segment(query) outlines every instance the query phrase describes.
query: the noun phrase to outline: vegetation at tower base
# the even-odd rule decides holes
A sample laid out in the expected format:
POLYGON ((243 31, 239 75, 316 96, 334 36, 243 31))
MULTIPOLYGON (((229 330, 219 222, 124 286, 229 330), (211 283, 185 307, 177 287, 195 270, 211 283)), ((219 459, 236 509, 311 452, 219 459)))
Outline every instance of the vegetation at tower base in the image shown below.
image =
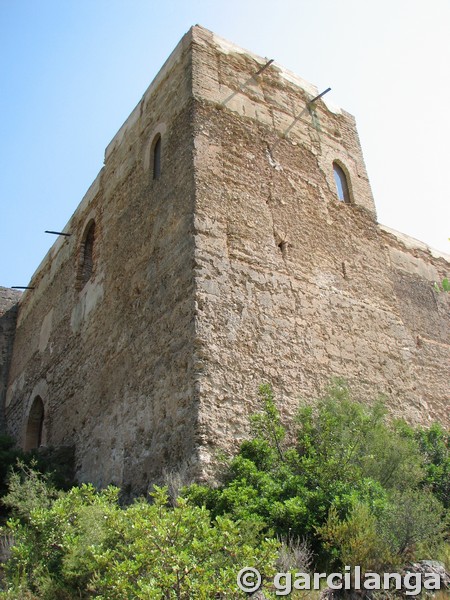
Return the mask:
POLYGON ((413 429, 404 422, 387 423, 385 409, 381 402, 369 407, 351 400, 349 389, 343 381, 337 380, 314 407, 301 405, 297 415, 295 431, 288 434, 280 419, 270 386, 264 385, 260 387, 261 413, 252 417, 252 437, 243 443, 237 456, 231 459, 222 476, 222 483, 216 488, 194 484, 183 492, 190 500, 211 510, 212 515, 229 514, 238 519, 254 520, 265 525, 269 533, 280 536, 307 537, 312 545, 319 566, 359 565, 367 569, 396 568, 410 560, 447 552, 450 469, 450 435, 439 426, 413 429))
POLYGON ((113 486, 101 491, 85 484, 62 492, 48 478, 22 462, 10 476, 8 492, 3 501, 13 513, 6 529, 12 544, 0 598, 65 600, 79 598, 129 599, 150 598, 202 599, 247 597, 236 587, 236 575, 243 566, 253 566, 262 572, 265 597, 276 597, 269 585, 275 571, 298 571, 307 567, 329 571, 344 565, 360 565, 363 570, 397 570, 409 560, 435 558, 449 560, 448 529, 450 454, 448 433, 439 426, 414 429, 402 422, 388 424, 382 403, 369 407, 353 401, 345 384, 338 380, 314 407, 301 405, 293 432, 284 428, 269 385, 260 387, 261 412, 252 416, 252 435, 241 446, 239 453, 222 467, 222 482, 217 486, 190 484, 172 504, 165 488, 155 487, 149 499, 140 498, 125 508, 119 503, 119 490, 113 486))
POLYGON ((142 498, 124 509, 118 503, 119 489, 112 487, 99 491, 86 484, 58 494, 31 471, 23 481, 19 474, 14 475, 5 502, 15 508, 16 515, 9 525, 15 539, 12 556, 6 566, 8 589, 0 597, 12 599, 35 598, 53 600, 76 598, 103 598, 107 600, 176 598, 181 599, 239 598, 244 596, 236 586, 236 576, 240 569, 249 564, 260 570, 266 580, 275 575, 278 541, 264 538, 258 527, 223 516, 212 519, 205 508, 193 506, 181 498, 175 507, 169 507, 166 490, 156 487, 151 495, 152 503, 142 498), (32 494, 33 502, 25 501, 23 486, 32 494))
MULTIPOLYGON (((0 435, 0 499, 6 494, 8 486, 8 476, 11 469, 20 461, 37 472, 50 475, 52 483, 59 489, 67 490, 74 485, 74 448, 69 446, 63 446, 58 448, 44 447, 25 452, 16 446, 15 440, 6 435, 0 435)), ((0 525, 7 516, 8 512, 4 504, 0 503, 0 525)))

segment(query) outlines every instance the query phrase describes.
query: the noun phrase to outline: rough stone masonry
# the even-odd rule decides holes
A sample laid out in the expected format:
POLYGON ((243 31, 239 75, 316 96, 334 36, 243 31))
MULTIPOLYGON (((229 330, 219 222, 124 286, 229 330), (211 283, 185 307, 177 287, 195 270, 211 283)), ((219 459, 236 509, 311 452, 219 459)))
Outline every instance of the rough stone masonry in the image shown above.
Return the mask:
POLYGON ((432 285, 450 272, 449 258, 421 243, 379 225, 353 116, 329 104, 328 95, 312 103, 319 90, 273 62, 258 74, 268 61, 239 48, 197 25, 185 35, 106 150, 104 166, 64 230, 43 261, 20 299, 13 347, 10 327, 2 344, 2 376, 9 366, 6 394, 0 396, 8 431, 25 447, 74 445, 78 479, 102 486, 112 483, 141 492, 165 470, 181 468, 200 478, 208 476, 217 449, 232 451, 246 434, 249 414, 257 408, 257 388, 262 381, 272 383, 285 420, 293 414, 300 398, 314 399, 334 375, 345 377, 358 397, 370 401, 382 393, 393 415, 426 424, 436 419, 449 426, 450 297, 435 292, 432 285))

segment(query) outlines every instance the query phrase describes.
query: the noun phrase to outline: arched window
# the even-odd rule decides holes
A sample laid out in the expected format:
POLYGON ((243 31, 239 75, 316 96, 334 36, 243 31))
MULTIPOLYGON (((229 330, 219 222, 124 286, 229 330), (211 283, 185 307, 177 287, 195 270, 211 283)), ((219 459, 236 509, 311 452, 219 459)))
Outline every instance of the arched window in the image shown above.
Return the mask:
POLYGON ((161 135, 158 133, 153 142, 152 147, 152 157, 153 179, 159 179, 161 174, 161 135))
POLYGON ((333 167, 334 177, 336 185, 337 193, 339 200, 350 203, 350 196, 347 178, 341 166, 335 162, 333 162, 333 167))
POLYGON ((77 282, 80 289, 89 281, 93 272, 94 264, 94 260, 95 226, 95 222, 91 221, 88 225, 85 230, 81 247, 79 267, 77 277, 77 282))
POLYGON ((44 407, 43 402, 40 396, 36 396, 31 407, 28 419, 25 437, 25 444, 24 446, 25 452, 41 446, 42 442, 44 418, 44 407))

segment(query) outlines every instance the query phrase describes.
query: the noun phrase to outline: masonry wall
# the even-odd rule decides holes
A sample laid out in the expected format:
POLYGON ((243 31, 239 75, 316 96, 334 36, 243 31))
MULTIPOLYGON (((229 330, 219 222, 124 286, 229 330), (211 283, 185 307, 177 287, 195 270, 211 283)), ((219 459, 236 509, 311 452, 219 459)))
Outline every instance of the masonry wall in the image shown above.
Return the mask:
POLYGON ((35 289, 25 294, 20 307, 6 406, 9 430, 24 445, 31 404, 38 395, 46 407, 42 443, 48 446, 75 445, 77 477, 103 486, 112 483, 141 492, 166 468, 196 461, 194 426, 197 408, 192 356, 194 326, 193 275, 193 212, 194 204, 190 37, 189 33, 182 40, 136 108, 106 150, 104 167, 65 229, 72 236, 59 239, 44 260, 31 282, 35 289), (94 271, 88 283, 80 290, 77 278, 86 226, 95 220, 94 271), (153 180, 152 143, 159 132, 162 142, 161 177, 153 180))
POLYGON ((450 320, 448 295, 433 292, 433 283, 450 271, 450 264, 442 257, 434 257, 427 247, 379 227, 353 116, 318 101, 314 110, 297 117, 318 92, 274 63, 255 80, 251 78, 266 62, 204 31, 198 31, 194 48, 194 93, 196 97, 196 257, 199 348, 203 359, 200 424, 206 465, 218 446, 231 451, 248 430, 248 414, 257 408, 256 391, 262 381, 272 382, 285 419, 292 416, 300 398, 316 399, 333 376, 344 376, 358 397, 370 401, 382 393, 392 413, 426 425, 435 419, 449 425, 450 320), (337 200, 332 161, 337 161, 348 175, 352 204, 337 200))
POLYGON ((7 379, 11 357, 16 325, 18 302, 22 293, 8 288, 0 287, 0 434, 6 432, 5 403, 7 379))

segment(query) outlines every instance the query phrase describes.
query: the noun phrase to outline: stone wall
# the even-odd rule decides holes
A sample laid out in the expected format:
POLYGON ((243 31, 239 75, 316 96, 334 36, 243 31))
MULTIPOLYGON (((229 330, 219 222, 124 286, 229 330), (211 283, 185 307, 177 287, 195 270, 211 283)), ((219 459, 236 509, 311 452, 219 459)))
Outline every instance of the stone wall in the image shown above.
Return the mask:
POLYGON ((8 374, 11 357, 16 325, 18 302, 22 293, 8 288, 0 287, 0 434, 6 432, 5 407, 5 400, 8 374))
POLYGON ((46 445, 75 446, 77 477, 103 486, 111 482, 141 492, 167 469, 183 469, 198 477, 208 476, 216 449, 234 450, 248 430, 248 414, 257 408, 257 387, 266 380, 273 384, 284 419, 292 417, 300 397, 310 400, 320 394, 332 376, 346 377, 358 397, 370 401, 382 392, 392 413, 425 424, 437 419, 448 425, 449 295, 435 293, 432 284, 450 271, 450 262, 423 245, 377 225, 375 208, 353 116, 329 104, 327 96, 311 105, 319 90, 274 63, 256 77, 251 77, 268 61, 240 49, 197 26, 184 37, 106 151, 104 167, 66 227, 70 237, 58 239, 39 268, 21 301, 6 400, 7 429, 24 445, 31 407, 38 396, 45 408, 42 442, 46 445), (82 281, 86 231, 94 220, 93 272, 85 285, 82 281), (343 169, 349 182, 351 203, 338 201, 333 172, 333 161, 343 169), (161 177, 154 180, 152 149, 159 134, 162 141, 161 177))
POLYGON ((257 408, 256 393, 260 382, 272 382, 285 419, 292 416, 300 398, 316 399, 333 376, 345 377, 358 397, 370 401, 381 393, 393 414, 426 424, 436 419, 448 425, 450 344, 449 294, 436 294, 432 285, 450 271, 450 263, 442 256, 434 255, 426 246, 379 227, 353 116, 318 101, 313 112, 306 105, 318 92, 274 63, 255 80, 251 76, 267 62, 206 32, 198 30, 194 50, 194 93, 198 100, 196 115, 196 251, 198 334, 202 369, 200 426, 203 458, 207 462, 218 446, 232 450, 248 430, 248 414, 257 408), (352 203, 338 201, 333 174, 333 161, 338 161, 348 176, 352 203))

